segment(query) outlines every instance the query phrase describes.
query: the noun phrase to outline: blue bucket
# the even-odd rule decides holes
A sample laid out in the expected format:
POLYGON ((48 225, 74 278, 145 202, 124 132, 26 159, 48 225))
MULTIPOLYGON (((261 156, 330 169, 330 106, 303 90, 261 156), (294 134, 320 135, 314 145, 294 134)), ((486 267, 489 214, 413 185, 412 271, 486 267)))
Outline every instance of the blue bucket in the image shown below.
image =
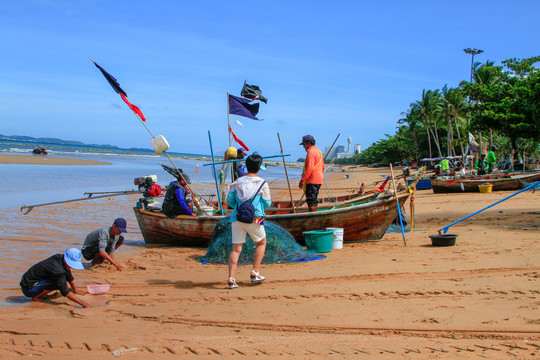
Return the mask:
POLYGON ((323 253, 330 252, 332 248, 333 230, 313 230, 311 231, 303 232, 304 237, 306 245, 308 250, 312 250, 319 253, 323 253))

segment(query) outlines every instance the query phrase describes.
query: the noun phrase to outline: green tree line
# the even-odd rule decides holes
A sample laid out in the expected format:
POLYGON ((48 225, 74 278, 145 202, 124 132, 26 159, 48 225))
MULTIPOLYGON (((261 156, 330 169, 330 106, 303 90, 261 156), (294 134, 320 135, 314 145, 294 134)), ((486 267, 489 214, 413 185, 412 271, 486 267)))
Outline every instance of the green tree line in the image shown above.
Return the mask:
POLYGON ((485 64, 475 63, 472 70, 472 82, 462 81, 457 88, 450 88, 445 84, 442 89, 430 90, 423 89, 421 99, 411 103, 408 109, 403 112, 398 120, 395 134, 389 134, 352 158, 335 160, 339 164, 368 164, 418 161, 425 158, 467 155, 471 153, 469 133, 473 135, 477 143, 482 143, 497 146, 499 154, 512 154, 516 157, 525 153, 531 156, 538 156, 540 152, 540 71, 532 65, 540 60, 540 55, 522 60, 514 58, 502 61, 503 66, 497 66, 489 60, 485 64))

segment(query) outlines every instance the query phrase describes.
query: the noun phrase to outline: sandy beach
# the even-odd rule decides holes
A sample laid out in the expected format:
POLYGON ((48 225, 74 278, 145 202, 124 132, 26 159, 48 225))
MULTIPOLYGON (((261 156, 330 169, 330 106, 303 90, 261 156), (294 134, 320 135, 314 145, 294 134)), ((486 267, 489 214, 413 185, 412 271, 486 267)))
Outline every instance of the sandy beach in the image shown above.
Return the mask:
MULTIPOLYGON (((415 230, 406 234, 406 247, 400 233, 386 234, 381 240, 345 244, 342 250, 333 250, 322 260, 290 264, 263 265, 261 271, 268 280, 253 286, 249 281, 249 264, 238 268, 239 289, 226 289, 227 265, 200 264, 195 258, 205 254, 205 249, 155 246, 125 246, 116 255, 125 269, 120 273, 110 264, 73 272, 77 286, 111 283, 111 291, 104 295, 82 295, 94 307, 85 309, 60 296, 38 303, 24 302, 17 282, 0 290, 0 358, 6 359, 36 356, 46 359, 148 358, 257 359, 461 359, 465 358, 514 359, 538 359, 540 355, 540 193, 525 192, 452 227, 448 233, 458 234, 457 245, 450 247, 433 247, 428 236, 436 234, 438 229, 508 196, 511 192, 435 195, 431 190, 415 191, 415 230)), ((30 246, 44 236, 73 238, 73 246, 80 247, 86 234, 116 214, 124 214, 128 222, 129 239, 142 239, 132 211, 138 196, 126 196, 114 200, 104 199, 92 204, 60 204, 50 208, 37 208, 24 221, 45 222, 56 230, 45 235, 36 230, 25 237, 30 246), (83 215, 73 224, 57 214, 76 209, 83 215)), ((327 172, 326 183, 334 196, 380 180, 380 174, 390 175, 388 168, 327 172)), ((286 181, 271 185, 273 199, 285 199, 289 197, 286 181)), ((301 197, 295 179, 293 197, 301 197)), ((32 254, 36 261, 42 260, 38 254, 32 254)), ((410 215, 408 200, 404 207, 410 215)))
POLYGON ((106 165, 111 163, 105 162, 88 160, 82 159, 78 159, 55 157, 50 156, 46 155, 24 155, 4 154, 0 154, 0 164, 14 164, 37 165, 106 165))

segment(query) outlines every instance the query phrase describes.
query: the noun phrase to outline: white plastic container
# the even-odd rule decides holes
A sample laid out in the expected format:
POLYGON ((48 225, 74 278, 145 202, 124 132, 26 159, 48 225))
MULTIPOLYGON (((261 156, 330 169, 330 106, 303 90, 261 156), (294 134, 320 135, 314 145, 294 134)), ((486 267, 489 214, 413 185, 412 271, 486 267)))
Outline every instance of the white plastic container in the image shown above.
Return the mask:
POLYGON ((95 295, 103 294, 107 293, 110 289, 111 285, 107 284, 102 284, 104 285, 87 285, 87 289, 90 294, 95 295))
POLYGON ((201 216, 212 216, 213 214, 213 207, 211 206, 201 206, 202 210, 204 210, 204 212, 199 212, 198 210, 198 215, 201 216))
POLYGON ((344 229, 342 228, 326 228, 326 230, 331 230, 333 231, 332 242, 332 249, 342 249, 343 247, 343 239, 344 229))
POLYGON ((154 150, 158 155, 165 151, 169 149, 169 145, 167 141, 164 137, 163 135, 160 135, 152 139, 151 144, 154 150))

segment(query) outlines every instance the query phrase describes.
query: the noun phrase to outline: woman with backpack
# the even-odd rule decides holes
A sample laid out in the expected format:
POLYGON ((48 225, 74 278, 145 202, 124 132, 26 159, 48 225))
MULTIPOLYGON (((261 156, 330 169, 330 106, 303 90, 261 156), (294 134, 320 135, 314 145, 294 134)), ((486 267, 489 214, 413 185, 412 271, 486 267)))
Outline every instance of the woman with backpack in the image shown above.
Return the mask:
POLYGON ((264 228, 265 218, 265 209, 270 207, 271 203, 270 189, 265 180, 257 176, 263 162, 262 158, 259 154, 255 153, 247 157, 246 162, 248 174, 239 178, 233 183, 229 185, 229 192, 226 201, 229 206, 234 209, 231 218, 232 240, 232 249, 228 259, 229 277, 227 282, 229 289, 234 289, 238 287, 235 278, 235 273, 238 261, 244 244, 246 240, 246 236, 248 233, 256 244, 256 248, 254 252, 253 266, 250 274, 251 282, 255 283, 264 281, 265 277, 259 274, 259 268, 265 253, 266 245, 266 233, 264 228))

